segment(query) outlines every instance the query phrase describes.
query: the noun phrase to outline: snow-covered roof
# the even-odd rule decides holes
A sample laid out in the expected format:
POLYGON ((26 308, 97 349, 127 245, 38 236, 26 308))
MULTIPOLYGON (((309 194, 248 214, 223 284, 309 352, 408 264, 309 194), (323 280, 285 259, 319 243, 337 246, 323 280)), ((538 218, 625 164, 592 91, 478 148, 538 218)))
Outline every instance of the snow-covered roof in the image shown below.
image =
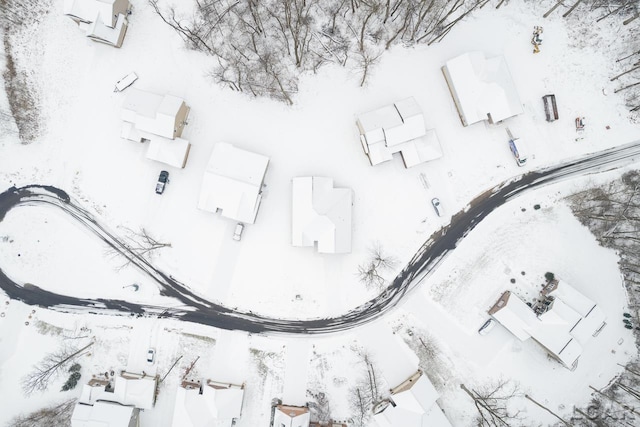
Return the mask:
POLYGON ((552 296, 559 298, 582 316, 586 316, 596 305, 593 301, 562 280, 554 280, 545 287, 541 293, 544 296, 552 296))
POLYGON ((392 403, 388 406, 380 413, 375 415, 376 422, 382 427, 421 427, 425 426, 440 427, 450 427, 451 425, 436 402, 439 395, 427 377, 420 370, 418 372, 394 389, 392 389, 391 398, 392 403))
POLYGON ((286 405, 279 405, 275 408, 273 425, 280 427, 309 427, 310 421, 310 415, 308 407, 302 407, 286 405))
POLYGON ((156 386, 156 378, 152 376, 129 375, 123 374, 116 376, 113 394, 120 403, 127 405, 133 405, 137 408, 144 409, 150 409, 154 406, 156 386))
POLYGON ((352 205, 353 193, 351 189, 343 188, 333 188, 333 179, 324 177, 297 177, 292 180, 292 204, 293 208, 292 217, 292 246, 313 246, 316 241, 319 253, 347 253, 351 252, 352 205))
POLYGON ((98 41, 104 42, 116 46, 120 47, 123 38, 127 28, 127 23, 125 15, 121 14, 117 16, 116 23, 112 27, 104 24, 99 18, 88 24, 80 25, 86 32, 86 36, 98 41))
POLYGON ((537 316, 534 311, 515 295, 506 290, 491 309, 489 313, 518 338, 523 341, 531 337, 543 346, 569 368, 573 367, 577 361, 583 349, 581 344, 602 325, 601 318, 596 314, 592 319, 586 320, 584 328, 579 325, 585 320, 571 307, 562 300, 556 297, 547 310, 537 316))
POLYGON ((506 291, 502 295, 489 312, 489 313, 512 333, 521 340, 527 340, 531 335, 531 330, 535 327, 538 320, 531 308, 524 303, 521 299, 511 293, 510 291, 506 291))
POLYGON ((71 419, 71 427, 129 427, 132 418, 137 416, 137 412, 135 408, 131 406, 124 406, 118 403, 101 401, 90 405, 82 403, 76 403, 71 419))
POLYGON ((176 138, 173 140, 167 138, 157 137, 153 137, 150 141, 147 151, 146 156, 149 159, 161 162, 174 167, 184 168, 187 160, 191 145, 188 141, 181 138, 176 138))
POLYGON ((482 52, 469 52, 461 55, 446 62, 442 68, 462 121, 465 126, 485 120, 495 123, 523 112, 523 108, 506 62, 503 56, 487 59, 482 52))
POLYGON ((424 162, 442 157, 442 151, 435 130, 426 130, 423 114, 415 99, 411 97, 381 108, 359 115, 356 121, 364 151, 368 156, 371 164, 375 165, 391 159, 394 153, 401 153, 406 167, 410 167, 424 162))
POLYGON ((190 427, 231 426, 234 418, 240 417, 244 393, 243 387, 229 384, 223 385, 206 380, 199 388, 189 388, 179 387, 176 394, 172 427, 190 427))
POLYGON ((94 380, 89 383, 84 385, 78 402, 91 405, 101 400, 106 400, 118 403, 122 405, 131 405, 141 409, 151 409, 155 404, 156 377, 142 374, 136 374, 124 371, 115 377, 112 390, 106 391, 106 385, 110 382, 97 381, 97 385, 91 385, 94 380))
POLYGON ((261 201, 261 189, 269 161, 268 157, 238 148, 228 143, 220 142, 215 145, 206 169, 203 180, 198 206, 201 209, 212 212, 221 211, 222 216, 246 223, 254 223, 261 201))
POLYGON ((94 22, 99 21, 104 25, 113 28, 116 21, 117 16, 121 14, 125 14, 129 5, 128 0, 65 0, 63 6, 63 14, 77 18, 85 22, 94 22))
POLYGON ((133 88, 129 92, 123 106, 122 115, 122 119, 127 122, 134 124, 137 130, 172 139, 180 136, 189 109, 182 98, 170 95, 160 95, 133 88))

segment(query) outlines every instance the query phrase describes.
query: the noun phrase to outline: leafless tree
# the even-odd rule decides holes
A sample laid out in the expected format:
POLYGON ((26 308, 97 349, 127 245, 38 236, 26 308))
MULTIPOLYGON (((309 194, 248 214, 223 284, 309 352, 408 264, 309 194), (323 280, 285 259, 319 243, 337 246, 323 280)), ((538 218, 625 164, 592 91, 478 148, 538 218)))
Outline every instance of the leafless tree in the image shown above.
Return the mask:
POLYGON ((87 345, 81 348, 65 345, 55 352, 47 354, 38 364, 33 367, 33 370, 23 377, 21 384, 24 394, 28 396, 37 391, 42 391, 46 390, 50 382, 58 377, 62 368, 73 361, 88 348, 93 345, 93 341, 87 345))
POLYGON ((382 398, 381 394, 379 390, 381 380, 378 376, 376 369, 370 357, 366 352, 360 351, 361 361, 361 373, 356 383, 349 391, 349 405, 351 409, 355 414, 352 420, 355 427, 363 427, 367 426, 372 413, 372 406, 382 398))
POLYGON ((476 421, 478 426, 497 427, 509 427, 517 424, 516 421, 520 420, 519 411, 510 411, 508 407, 509 401, 519 394, 518 387, 509 381, 500 379, 497 383, 476 390, 467 388, 464 384, 460 386, 473 400, 479 415, 476 421))
POLYGON ((392 256, 385 253, 380 243, 376 242, 370 249, 368 258, 366 262, 358 266, 358 276, 360 281, 368 288, 373 288, 381 290, 387 282, 382 275, 387 270, 393 269, 397 264, 397 260, 392 256))
MULTIPOLYGON (((149 259, 157 251, 162 249, 171 247, 171 243, 161 242, 150 234, 145 228, 135 231, 126 227, 122 227, 125 231, 123 238, 125 249, 136 255, 149 259)), ((111 246, 108 246, 105 251, 110 258, 119 260, 118 270, 122 269, 132 262, 128 255, 122 253, 111 246)))
POLYGON ((71 425, 71 418, 75 404, 76 399, 71 399, 58 404, 41 409, 26 415, 21 415, 11 420, 7 425, 7 427, 55 427, 71 425))

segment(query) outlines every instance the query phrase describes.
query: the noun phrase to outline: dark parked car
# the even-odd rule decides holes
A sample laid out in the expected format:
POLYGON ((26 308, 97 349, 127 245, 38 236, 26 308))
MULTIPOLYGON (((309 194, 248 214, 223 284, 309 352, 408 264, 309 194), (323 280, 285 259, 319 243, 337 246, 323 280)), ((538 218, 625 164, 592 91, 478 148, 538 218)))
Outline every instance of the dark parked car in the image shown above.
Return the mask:
POLYGON ((164 191, 165 187, 168 182, 169 173, 170 172, 162 170, 164 171, 161 171, 156 185, 156 191, 155 189, 156 194, 162 194, 164 191))

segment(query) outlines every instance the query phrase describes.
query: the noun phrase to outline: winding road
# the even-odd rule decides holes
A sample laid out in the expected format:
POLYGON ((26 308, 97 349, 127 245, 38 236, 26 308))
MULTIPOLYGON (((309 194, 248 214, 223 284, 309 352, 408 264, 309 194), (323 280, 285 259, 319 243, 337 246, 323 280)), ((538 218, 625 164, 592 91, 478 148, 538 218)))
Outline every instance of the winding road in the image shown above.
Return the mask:
POLYGON ((383 315, 392 308, 445 258, 451 250, 493 210, 510 200, 528 191, 569 178, 616 169, 640 160, 640 140, 635 142, 578 158, 550 167, 531 172, 501 184, 479 195, 467 207, 452 218, 451 223, 433 234, 386 289, 378 296, 340 316, 334 317, 303 320, 274 318, 243 311, 236 311, 222 305, 214 303, 195 293, 182 283, 156 268, 146 260, 130 250, 119 238, 87 211, 73 203, 67 193, 55 187, 43 185, 30 185, 18 188, 12 187, 0 194, 0 222, 13 207, 45 204, 62 210, 128 259, 150 277, 157 282, 161 295, 174 299, 176 304, 171 307, 136 304, 122 300, 100 299, 82 299, 51 292, 33 285, 8 277, 0 267, 0 286, 8 297, 25 303, 63 312, 112 314, 117 315, 144 315, 173 318, 229 330, 243 330, 251 333, 308 334, 320 334, 344 331, 369 322, 383 315))

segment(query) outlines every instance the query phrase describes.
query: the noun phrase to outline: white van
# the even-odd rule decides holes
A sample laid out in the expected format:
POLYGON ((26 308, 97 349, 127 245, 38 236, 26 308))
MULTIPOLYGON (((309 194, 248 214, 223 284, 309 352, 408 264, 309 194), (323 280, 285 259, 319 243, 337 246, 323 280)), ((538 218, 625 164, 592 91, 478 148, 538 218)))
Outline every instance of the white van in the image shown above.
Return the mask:
POLYGON ((509 146, 516 160, 517 164, 521 167, 525 165, 527 161, 529 155, 526 143, 520 138, 513 138, 509 140, 509 146))

